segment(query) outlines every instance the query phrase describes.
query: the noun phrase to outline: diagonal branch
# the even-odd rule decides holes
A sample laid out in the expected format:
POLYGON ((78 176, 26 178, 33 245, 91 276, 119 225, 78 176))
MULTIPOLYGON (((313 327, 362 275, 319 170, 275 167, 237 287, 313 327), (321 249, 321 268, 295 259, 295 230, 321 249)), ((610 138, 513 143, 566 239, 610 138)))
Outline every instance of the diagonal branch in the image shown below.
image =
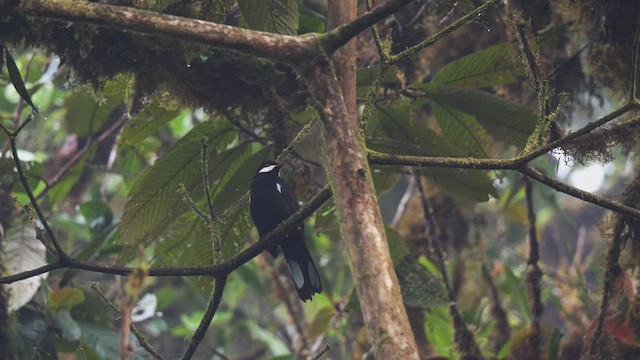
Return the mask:
MULTIPOLYGON (((147 342, 145 338, 142 334, 137 328, 134 323, 130 323, 129 329, 137 339, 139 343, 154 359, 159 360, 164 360, 164 358, 155 351, 151 345, 147 342)), ((119 316, 123 316, 123 311, 117 306, 113 303, 100 291, 99 286, 97 282, 93 282, 91 287, 105 304, 112 308, 119 316)))
POLYGON ((216 278, 213 290, 206 310, 202 320, 190 340, 187 349, 181 358, 182 359, 191 359, 195 353, 195 352, 202 341, 206 332, 210 325, 221 301, 225 285, 228 277, 224 275, 216 278))
POLYGON ((2 131, 5 133, 9 140, 11 150, 18 177, 38 217, 44 228, 48 238, 55 249, 55 254, 58 259, 62 261, 68 260, 69 258, 60 244, 46 218, 42 210, 38 205, 36 198, 29 183, 26 173, 18 155, 18 150, 16 142, 16 137, 19 133, 10 131, 6 127, 1 126, 2 131))
MULTIPOLYGON (((229 274, 267 249, 277 244, 282 237, 301 223, 310 216, 331 197, 332 193, 329 187, 325 187, 295 213, 270 233, 265 236, 259 241, 221 264, 201 267, 171 268, 165 268, 149 269, 148 276, 211 276, 215 277, 224 276, 229 274)), ((8 276, 0 277, 0 284, 11 283, 51 271, 64 268, 70 268, 108 274, 127 276, 135 269, 128 267, 121 267, 91 263, 68 258, 60 258, 55 262, 36 269, 8 276)))
POLYGON ((395 55, 391 55, 389 59, 392 64, 400 60, 413 55, 419 51, 431 46, 439 40, 463 25, 471 21, 475 17, 480 15, 490 7, 501 1, 499 0, 490 0, 463 16, 439 32, 411 47, 395 55))

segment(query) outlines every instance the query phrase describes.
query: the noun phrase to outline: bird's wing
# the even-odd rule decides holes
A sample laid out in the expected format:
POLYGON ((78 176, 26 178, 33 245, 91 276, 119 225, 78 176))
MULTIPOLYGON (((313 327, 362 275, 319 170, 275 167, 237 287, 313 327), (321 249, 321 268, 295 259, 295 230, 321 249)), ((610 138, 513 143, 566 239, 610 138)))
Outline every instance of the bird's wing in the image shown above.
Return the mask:
POLYGON ((292 213, 288 214, 290 215, 299 210, 300 206, 293 190, 285 181, 279 178, 277 184, 281 186, 281 190, 280 192, 284 198, 285 202, 287 204, 288 210, 292 213))

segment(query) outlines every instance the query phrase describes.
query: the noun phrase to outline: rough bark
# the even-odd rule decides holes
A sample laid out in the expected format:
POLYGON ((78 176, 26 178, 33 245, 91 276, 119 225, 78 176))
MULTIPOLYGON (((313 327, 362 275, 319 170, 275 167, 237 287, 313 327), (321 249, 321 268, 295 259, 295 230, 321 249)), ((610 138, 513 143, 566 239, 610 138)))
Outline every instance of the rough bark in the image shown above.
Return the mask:
MULTIPOLYGON (((357 122, 356 93, 355 89, 356 81, 356 38, 349 41, 346 45, 342 47, 333 54, 333 62, 337 78, 340 83, 345 104, 351 121, 357 122)), ((354 19, 357 15, 357 1, 332 0, 328 0, 328 11, 327 25, 328 29, 332 29, 336 28, 342 24, 354 19)))
MULTIPOLYGON (((347 47, 339 51, 334 58, 336 66, 335 71, 328 58, 303 72, 312 95, 317 101, 323 124, 323 142, 325 165, 333 190, 342 234, 346 242, 356 287, 368 332, 369 339, 377 359, 418 359, 417 349, 402 299, 398 282, 391 259, 382 220, 368 163, 365 143, 358 124, 355 103, 355 49, 347 47), (336 77, 335 73, 342 75, 342 85, 336 77)), ((347 2, 339 0, 329 4, 330 14, 329 18, 333 25, 338 25, 338 21, 346 21, 356 16, 356 1, 347 2)))

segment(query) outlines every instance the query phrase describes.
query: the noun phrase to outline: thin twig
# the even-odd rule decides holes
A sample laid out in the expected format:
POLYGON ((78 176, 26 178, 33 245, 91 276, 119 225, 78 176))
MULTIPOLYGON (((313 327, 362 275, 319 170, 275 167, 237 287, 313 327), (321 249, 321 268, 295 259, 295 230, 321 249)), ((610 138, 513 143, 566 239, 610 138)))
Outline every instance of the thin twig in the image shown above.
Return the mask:
POLYGON ((531 331, 528 342, 530 351, 532 351, 532 358, 537 359, 541 358, 540 349, 541 338, 540 327, 540 321, 543 310, 543 306, 541 298, 541 284, 542 272, 538 264, 539 258, 539 243, 537 237, 536 220, 536 216, 533 203, 533 189, 532 184, 529 178, 524 177, 525 190, 528 216, 529 250, 529 256, 527 262, 527 268, 525 278, 525 282, 527 286, 528 298, 529 305, 532 316, 530 325, 531 331))
POLYGON ((482 276, 489 290, 491 301, 491 312, 492 318, 495 322, 489 342, 491 349, 494 353, 498 353, 509 340, 511 336, 511 331, 508 320, 507 315, 500 298, 500 294, 494 280, 489 272, 485 263, 483 263, 481 267, 482 276))
MULTIPOLYGON (((383 64, 389 64, 389 55, 384 49, 379 33, 375 24, 369 27, 370 28, 378 54, 380 58, 380 62, 383 64)), ((366 0, 367 11, 370 11, 373 7, 371 0, 366 0)))
POLYGON ((191 197, 188 192, 184 184, 179 184, 177 192, 181 200, 187 204, 192 210, 208 224, 212 221, 208 214, 207 214, 199 208, 195 202, 191 197))
POLYGON ((56 251, 56 258, 64 260, 68 260, 69 258, 62 248, 38 203, 34 195, 23 167, 19 159, 17 146, 15 141, 18 134, 10 131, 5 127, 0 124, 0 129, 8 136, 13 157, 19 179, 29 199, 31 204, 44 228, 49 240, 50 240, 56 251))
POLYGON ((413 177, 419 193, 426 227, 425 232, 428 236, 429 245, 435 259, 436 264, 441 274, 444 285, 450 302, 449 307, 449 311, 453 320, 454 328, 454 340, 457 347, 463 357, 469 356, 475 359, 483 359, 481 352, 476 342, 474 335, 468 328, 457 308, 455 294, 449 280, 446 266, 444 250, 442 249, 441 230, 433 215, 433 210, 426 196, 422 183, 420 172, 414 169, 413 177))
MULTIPOLYGON (((372 114, 371 110, 373 107, 378 94, 378 90, 383 78, 390 67, 390 54, 385 49, 375 24, 370 27, 380 61, 378 65, 378 73, 372 82, 366 96, 365 105, 360 118, 360 127, 362 132, 366 131, 368 121, 372 114)), ((366 0, 367 9, 371 11, 372 5, 371 0, 366 0)))
MULTIPOLYGON (((202 184, 206 199, 209 212, 209 221, 205 221, 208 229, 210 229, 213 254, 213 263, 216 264, 222 262, 223 258, 221 241, 220 237, 219 228, 220 220, 216 214, 211 196, 211 192, 209 184, 208 155, 207 137, 200 138, 201 148, 201 168, 202 184)), ((186 194, 186 190, 181 183, 183 194, 186 194)), ((193 203, 193 207, 197 208, 197 206, 193 203)), ((199 209, 195 213, 200 213, 199 209)))
POLYGON ((191 338, 188 346, 181 358, 182 360, 191 359, 203 339, 206 332, 209 327, 221 301, 225 285, 228 277, 224 275, 219 277, 216 277, 215 284, 205 313, 198 327, 191 338))
POLYGON ((331 350, 331 347, 328 345, 330 344, 325 344, 324 348, 318 353, 311 358, 313 360, 318 360, 326 354, 331 350))
MULTIPOLYGON (((141 346, 151 355, 156 359, 161 360, 164 358, 156 352, 151 345, 147 342, 145 337, 140 333, 135 324, 131 323, 129 327, 130 331, 136 338, 141 346)), ((101 291, 97 282, 93 282, 91 287, 106 305, 107 305, 115 312, 120 316, 123 316, 123 314, 119 307, 109 300, 101 291)))
POLYGON ((130 117, 125 111, 121 117, 110 127, 106 130, 102 132, 96 138, 95 134, 88 137, 87 141, 83 147, 83 148, 75 152, 71 159, 65 163, 55 175, 45 181, 45 189, 36 196, 36 199, 40 199, 48 193, 54 186, 57 183, 81 160, 93 144, 101 142, 119 130, 130 117))
POLYGON ((207 140, 205 136, 200 140, 201 146, 201 170, 203 186, 208 207, 211 221, 214 222, 218 222, 219 220, 215 212, 211 196, 211 193, 209 185, 208 160, 208 153, 207 140))
POLYGON ((303 141, 305 137, 309 135, 314 126, 320 119, 316 116, 303 126, 303 127, 285 149, 283 149, 281 153, 276 157, 276 162, 281 162, 288 158, 289 154, 299 145, 299 143, 303 141))
POLYGON ((619 202, 607 199, 586 191, 577 188, 555 179, 549 177, 538 170, 530 166, 526 166, 518 169, 519 172, 529 177, 554 189, 584 201, 589 202, 601 207, 636 218, 640 218, 640 210, 623 204, 619 202))
POLYGON ((326 52, 331 54, 344 45, 358 34, 373 25, 379 21, 396 12, 414 0, 389 0, 373 8, 369 11, 351 21, 339 26, 332 30, 324 34, 321 38, 326 52))
POLYGON ((459 19, 452 23, 442 30, 425 40, 395 55, 390 55, 390 62, 395 63, 405 58, 413 55, 419 51, 424 49, 432 45, 439 40, 463 25, 469 22, 474 18, 479 15, 490 7, 500 2, 502 0, 490 0, 463 16, 459 19))

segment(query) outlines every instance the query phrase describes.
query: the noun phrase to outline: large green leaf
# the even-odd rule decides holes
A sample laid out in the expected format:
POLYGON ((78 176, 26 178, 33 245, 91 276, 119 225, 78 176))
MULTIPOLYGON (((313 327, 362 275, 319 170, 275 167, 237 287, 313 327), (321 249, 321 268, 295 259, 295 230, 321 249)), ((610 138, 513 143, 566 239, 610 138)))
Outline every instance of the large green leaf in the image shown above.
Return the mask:
MULTIPOLYGON (((79 325, 82 332, 82 341, 94 351, 99 356, 103 359, 114 359, 119 358, 120 342, 120 333, 90 323, 82 322, 78 322, 79 325)), ((141 347, 133 334, 130 334, 128 339, 132 351, 129 358, 133 360, 141 360, 149 358, 149 354, 141 347)))
MULTIPOLYGON (((402 105, 398 106, 380 106, 377 111, 373 114, 369 128, 369 137, 366 144, 374 150, 391 153, 412 155, 461 157, 465 156, 461 145, 455 146, 446 139, 418 122, 410 119, 411 105, 402 105)), ((498 196, 491 180, 485 171, 473 170, 438 169, 434 168, 423 172, 431 181, 443 191, 456 197, 476 201, 488 201, 489 195, 498 196)))
MULTIPOLYGON (((438 277, 434 275, 410 256, 410 250, 406 244, 404 238, 394 229, 389 227, 385 227, 388 244, 395 271, 398 277, 404 303, 411 306, 425 309, 440 305, 447 304, 448 300, 444 287, 438 277)), ((359 311, 360 305, 357 294, 354 290, 350 297, 349 301, 345 307, 345 311, 359 311)))
POLYGON ((468 88, 489 87, 516 82, 518 76, 524 76, 525 72, 522 64, 512 53, 509 44, 500 44, 471 54, 449 63, 439 70, 432 79, 432 83, 454 85, 464 88, 468 88))
POLYGON ((455 109, 474 116, 478 123, 491 135, 496 139, 505 143, 519 146, 523 146, 535 128, 537 121, 537 115, 529 109, 509 100, 488 92, 471 89, 465 89, 453 86, 428 84, 419 87, 429 92, 429 97, 442 106, 455 109))
POLYGON ((383 194, 394 186, 400 178, 400 174, 396 171, 387 167, 382 168, 376 168, 372 169, 372 176, 374 184, 375 189, 378 196, 383 194))
POLYGON ((212 263, 213 255, 210 232, 206 228, 202 219, 191 213, 185 213, 176 221, 167 227, 158 244, 151 262, 151 266, 175 266, 179 264, 182 266, 207 265, 212 263), (192 252, 193 249, 202 256, 208 257, 208 261, 201 263, 202 258, 194 259, 185 256, 186 252, 192 252))
POLYGON ((445 289, 440 279, 427 270, 424 266, 420 264, 409 256, 406 256, 394 263, 395 270, 398 278, 404 303, 411 306, 423 309, 427 309, 446 304, 449 302, 445 289))
POLYGON ((416 107, 405 104, 401 105, 385 105, 377 107, 372 114, 368 128, 368 134, 367 144, 374 150, 410 155, 445 156, 462 156, 462 154, 444 138, 428 128, 425 124, 418 121, 414 121, 411 117, 411 112, 416 107))
POLYGON ((430 182, 444 192, 455 197, 476 202, 483 202, 489 200, 489 195, 496 197, 498 196, 496 189, 493 185, 493 181, 487 176, 485 171, 478 170, 460 169, 431 168, 423 171, 423 175, 425 175, 430 182))
POLYGON ((232 130, 226 126, 209 121, 198 125, 177 142, 171 149, 152 166, 144 170, 132 187, 119 228, 121 242, 130 244, 147 243, 153 238, 157 238, 168 225, 189 209, 187 205, 182 202, 176 192, 180 184, 184 184, 195 202, 203 196, 201 180, 200 147, 200 139, 204 136, 208 138, 209 158, 208 162, 210 179, 213 183, 221 178, 226 171, 226 167, 240 152, 237 147, 225 150, 236 137, 232 130))
POLYGON ((486 152, 485 145, 487 142, 486 133, 473 116, 447 106, 434 102, 432 106, 432 112, 442 131, 444 137, 451 143, 456 146, 460 152, 469 156, 480 157, 486 157, 486 152))
POLYGON ((223 176, 212 190, 212 195, 215 208, 220 212, 226 209, 240 199, 249 190, 252 179, 260 165, 267 159, 268 154, 266 147, 256 151, 253 146, 243 146, 244 152, 236 158, 234 162, 228 166, 227 170, 223 176))
POLYGON ((152 135, 161 127, 177 117, 181 113, 177 110, 168 110, 163 108, 158 104, 154 104, 147 107, 136 116, 128 121, 124 127, 120 139, 120 144, 134 145, 152 135))
POLYGON ((404 237, 393 228, 385 226, 385 230, 386 236, 391 258, 394 263, 395 264, 405 257, 411 253, 407 245, 404 237))
POLYGON ((103 99, 96 99, 96 95, 87 87, 81 87, 68 97, 65 101, 65 107, 67 110, 66 120, 68 124, 70 132, 74 133, 81 137, 85 137, 100 130, 109 117, 118 107, 122 106, 131 77, 123 75, 121 75, 107 82, 104 86, 100 94, 103 99))
POLYGON ((251 29, 270 32, 287 35, 296 35, 298 27, 299 9, 298 0, 238 0, 238 4, 241 10, 244 19, 251 29))
MULTIPOLYGON (((186 212, 181 218, 168 228, 163 235, 155 257, 161 264, 169 266, 179 264, 186 266, 205 265, 210 264, 213 257, 210 231, 206 229, 202 219, 186 212)), ((235 157, 212 191, 212 198, 216 211, 220 213, 239 200, 248 191, 251 181, 256 170, 266 157, 266 149, 261 149, 257 151, 252 147, 245 144, 236 149, 244 149, 244 153, 235 157)), ((227 258, 235 254, 241 249, 246 237, 246 231, 251 228, 246 209, 242 209, 224 219, 220 227, 223 258, 227 258)), ((203 210, 206 205, 202 205, 203 210)))
POLYGON ((331 320, 336 313, 335 307, 330 305, 322 308, 317 312, 310 324, 307 335, 310 338, 315 338, 325 334, 329 327, 331 320))

